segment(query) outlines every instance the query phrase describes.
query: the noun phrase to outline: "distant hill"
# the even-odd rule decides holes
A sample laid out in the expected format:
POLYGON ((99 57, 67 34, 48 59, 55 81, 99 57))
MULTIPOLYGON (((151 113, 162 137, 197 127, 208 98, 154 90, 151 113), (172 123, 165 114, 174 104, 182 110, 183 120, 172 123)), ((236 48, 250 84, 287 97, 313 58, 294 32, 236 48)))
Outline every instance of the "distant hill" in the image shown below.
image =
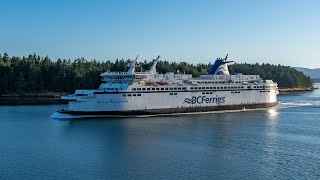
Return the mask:
POLYGON ((315 78, 312 80, 316 83, 320 83, 320 78, 315 78))
POLYGON ((300 67, 294 67, 295 69, 302 72, 306 75, 311 77, 313 79, 320 78, 320 68, 312 69, 300 67))

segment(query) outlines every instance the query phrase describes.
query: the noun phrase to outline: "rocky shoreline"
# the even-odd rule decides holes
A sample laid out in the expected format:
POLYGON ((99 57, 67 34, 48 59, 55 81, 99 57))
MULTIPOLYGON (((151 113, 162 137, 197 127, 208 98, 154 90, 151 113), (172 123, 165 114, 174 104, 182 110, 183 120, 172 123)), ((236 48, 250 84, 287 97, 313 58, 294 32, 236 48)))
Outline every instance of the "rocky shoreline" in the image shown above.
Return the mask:
POLYGON ((60 97, 67 94, 68 93, 60 92, 44 92, 42 93, 30 93, 10 94, 6 94, 0 95, 0 105, 29 105, 48 104, 58 104, 63 103, 60 99, 60 97))
POLYGON ((292 93, 299 92, 312 91, 316 88, 310 87, 297 87, 295 88, 279 88, 279 93, 282 94, 292 93))

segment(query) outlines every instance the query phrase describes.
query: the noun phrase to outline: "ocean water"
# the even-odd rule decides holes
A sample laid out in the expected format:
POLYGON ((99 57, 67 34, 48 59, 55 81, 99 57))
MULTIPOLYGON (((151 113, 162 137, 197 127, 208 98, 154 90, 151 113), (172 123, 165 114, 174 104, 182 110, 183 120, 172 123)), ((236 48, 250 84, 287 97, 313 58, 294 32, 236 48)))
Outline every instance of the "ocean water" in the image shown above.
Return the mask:
POLYGON ((60 109, 65 105, 27 106, 0 106, 0 179, 320 179, 320 90, 279 96, 280 105, 276 107, 267 109, 250 111, 154 117, 112 119, 114 118, 89 119, 64 121, 51 119, 50 115, 58 109, 60 109))

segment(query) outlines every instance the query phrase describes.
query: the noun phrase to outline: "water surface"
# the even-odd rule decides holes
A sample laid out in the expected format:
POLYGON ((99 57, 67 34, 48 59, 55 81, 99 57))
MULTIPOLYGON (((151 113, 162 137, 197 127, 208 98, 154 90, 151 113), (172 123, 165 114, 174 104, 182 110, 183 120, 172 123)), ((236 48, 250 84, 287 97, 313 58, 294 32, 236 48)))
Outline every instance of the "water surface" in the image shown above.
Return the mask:
POLYGON ((114 119, 110 118, 64 121, 50 119, 50 115, 58 109, 61 109, 63 105, 31 106, 0 106, 0 179, 28 179, 32 178, 45 179, 118 179, 178 179, 312 179, 320 179, 320 91, 317 91, 278 96, 282 104, 278 107, 262 110, 226 113, 219 113, 140 118, 126 118, 114 119))

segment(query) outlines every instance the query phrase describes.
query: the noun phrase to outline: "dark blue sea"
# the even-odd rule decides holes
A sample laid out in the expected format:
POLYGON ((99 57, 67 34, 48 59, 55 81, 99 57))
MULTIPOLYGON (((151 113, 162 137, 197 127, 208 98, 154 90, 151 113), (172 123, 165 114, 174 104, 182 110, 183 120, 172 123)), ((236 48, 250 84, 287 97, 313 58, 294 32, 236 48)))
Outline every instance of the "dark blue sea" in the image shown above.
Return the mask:
POLYGON ((320 90, 315 91, 284 95, 278 96, 281 103, 278 107, 260 110, 237 112, 213 113, 187 115, 138 118, 127 118, 115 119, 111 118, 99 119, 89 119, 64 121, 51 119, 50 115, 58 109, 62 109, 63 105, 9 106, 0 106, 0 179, 256 179, 320 179, 320 90))

